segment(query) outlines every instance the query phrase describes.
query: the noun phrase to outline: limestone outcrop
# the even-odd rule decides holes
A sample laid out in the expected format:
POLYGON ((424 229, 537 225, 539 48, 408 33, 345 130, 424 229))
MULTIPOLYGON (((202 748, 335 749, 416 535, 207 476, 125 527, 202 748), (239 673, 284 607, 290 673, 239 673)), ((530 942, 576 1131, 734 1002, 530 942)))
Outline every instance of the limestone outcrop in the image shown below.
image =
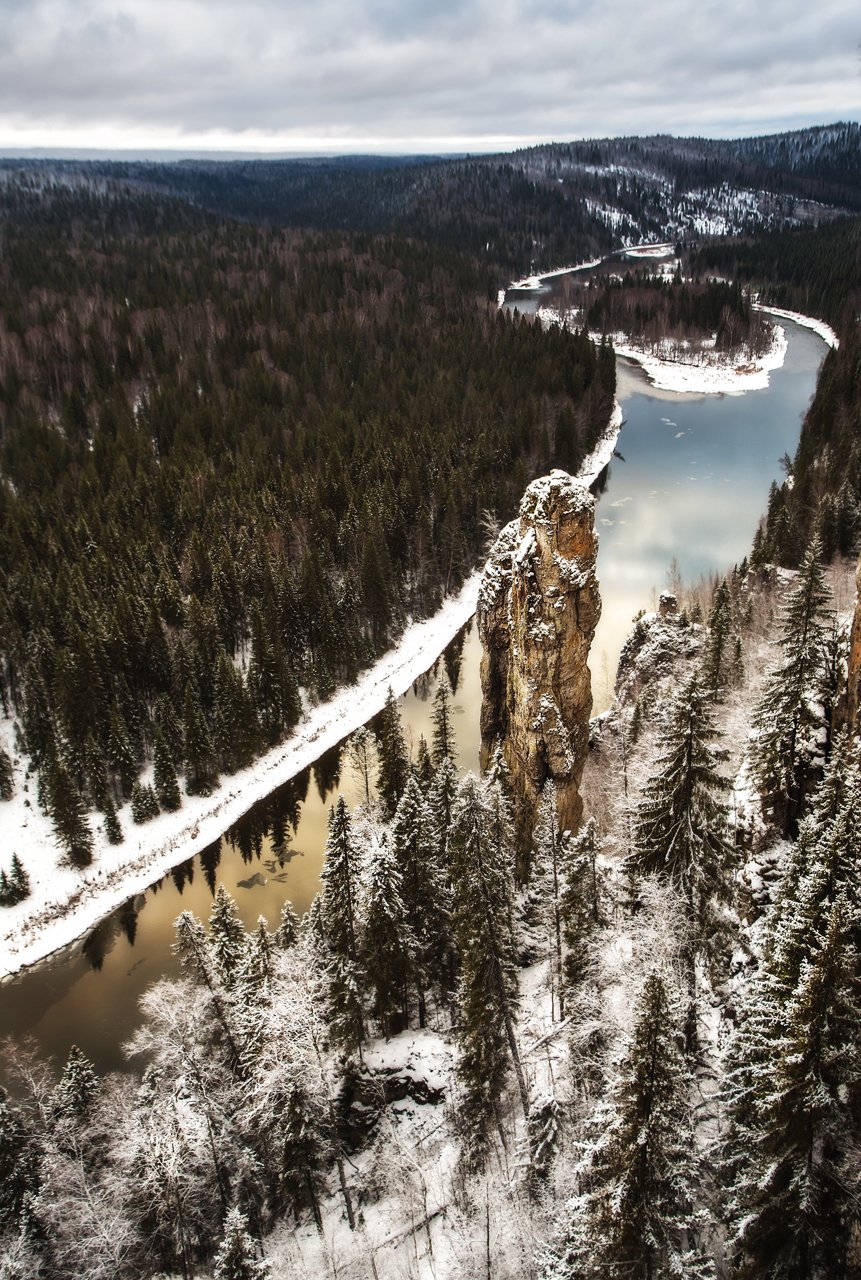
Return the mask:
POLYGON ((502 530, 489 556, 480 591, 477 618, 483 647, 481 735, 484 765, 500 742, 517 802, 519 832, 529 832, 542 788, 548 778, 555 782, 559 819, 563 828, 576 830, 583 815, 579 787, 588 747, 592 698, 588 656, 601 608, 595 565, 598 539, 594 531, 594 500, 586 487, 564 471, 556 471, 530 484, 522 499, 518 518, 502 530))

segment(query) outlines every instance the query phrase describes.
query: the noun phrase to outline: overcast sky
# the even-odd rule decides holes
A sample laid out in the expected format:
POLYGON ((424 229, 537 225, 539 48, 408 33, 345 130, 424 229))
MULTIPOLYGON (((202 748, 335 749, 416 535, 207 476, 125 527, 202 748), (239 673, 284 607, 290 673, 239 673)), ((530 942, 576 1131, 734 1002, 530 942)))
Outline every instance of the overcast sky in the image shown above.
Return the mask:
POLYGON ((493 150, 541 140, 653 132, 734 136, 858 118, 861 113, 861 6, 854 0, 656 0, 349 0, 0 0, 0 147, 76 147, 352 151, 493 150))

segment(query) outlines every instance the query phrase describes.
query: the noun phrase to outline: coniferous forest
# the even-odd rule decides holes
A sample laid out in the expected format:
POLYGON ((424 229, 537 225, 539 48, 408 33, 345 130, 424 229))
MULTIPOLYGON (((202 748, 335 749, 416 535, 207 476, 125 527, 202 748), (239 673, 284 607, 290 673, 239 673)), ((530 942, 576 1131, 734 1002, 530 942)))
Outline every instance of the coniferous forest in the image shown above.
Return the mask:
MULTIPOLYGON (((727 348, 757 336, 749 288, 835 324, 841 345, 826 356, 785 484, 773 486, 749 557, 720 576, 674 587, 632 624, 610 710, 592 721, 581 830, 561 831, 549 782, 531 834, 516 821, 516 793, 499 750, 481 777, 457 769, 452 690, 443 678, 434 699, 431 736, 410 749, 395 696, 347 748, 365 799, 331 807, 321 887, 307 914, 249 928, 213 869, 209 919, 184 911, 173 926, 180 976, 155 982, 144 997, 124 1072, 103 1075, 78 1047, 54 1065, 32 1044, 3 1042, 0 1100, 0 1277, 4 1280, 253 1280, 390 1277, 522 1280, 851 1280, 861 1274, 861 976, 858 722, 846 694, 852 583, 861 534, 857 218, 745 217, 726 240, 679 246, 687 280, 634 274, 596 289, 583 330, 538 324, 497 307, 501 266, 529 270, 534 248, 612 248, 584 195, 577 219, 556 187, 585 165, 646 229, 667 230, 654 189, 620 178, 618 163, 662 164, 680 188, 769 178, 781 200, 857 207, 857 126, 835 126, 829 154, 818 133, 688 147, 663 139, 530 149, 509 172, 485 161, 308 166, 286 214, 279 167, 263 166, 243 195, 205 167, 17 168, 0 189, 0 699, 17 737, 0 756, 0 811, 15 790, 14 753, 56 835, 44 865, 90 866, 96 828, 111 842, 219 783, 289 736, 307 708, 356 676, 463 584, 532 478, 558 466, 574 472, 607 428, 616 384, 613 347, 587 335, 625 323, 654 338, 677 330, 727 348), (483 215, 495 191, 521 192, 492 252, 483 215), (379 194, 347 220, 354 196, 379 194)), ((27 897, 27 868, 3 855, 0 910, 27 897)))
POLYGON ((577 333, 546 334, 497 310, 493 281, 466 258, 404 240, 281 233, 224 221, 154 197, 70 191, 62 187, 46 194, 13 188, 4 193, 0 366, 3 477, 0 505, 3 709, 17 716, 24 748, 39 773, 40 798, 71 861, 84 866, 91 858, 87 808, 106 815, 130 797, 136 822, 179 803, 176 770, 198 795, 283 737, 298 720, 301 696, 323 698, 392 644, 407 620, 431 614, 477 562, 490 523, 509 518, 528 479, 556 464, 575 469, 607 424, 614 386, 613 355, 577 333), (154 795, 136 781, 147 760, 155 761, 154 795))

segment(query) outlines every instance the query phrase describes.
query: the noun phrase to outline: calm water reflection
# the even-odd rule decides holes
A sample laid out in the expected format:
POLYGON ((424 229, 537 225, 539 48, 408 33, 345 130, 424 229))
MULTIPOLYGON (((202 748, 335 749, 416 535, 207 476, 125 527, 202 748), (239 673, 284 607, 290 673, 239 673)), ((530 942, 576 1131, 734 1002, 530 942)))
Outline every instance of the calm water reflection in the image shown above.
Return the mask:
MULTIPOLYGON (((364 785, 345 752, 336 747, 313 767, 254 807, 221 840, 179 867, 96 929, 73 957, 53 962, 0 989, 0 1025, 5 1033, 31 1033, 47 1051, 64 1059, 74 1042, 104 1069, 123 1066, 122 1045, 138 1024, 137 999, 156 979, 178 972, 171 950, 174 920, 181 911, 190 910, 207 919, 215 886, 221 881, 234 897, 247 927, 262 915, 275 928, 284 902, 289 899, 298 913, 306 911, 318 887, 330 807, 341 793, 352 807, 364 798, 364 785)), ((415 754, 421 735, 430 742, 433 696, 443 675, 455 690, 453 706, 459 766, 465 771, 478 768, 480 693, 480 645, 472 623, 399 703, 408 748, 415 754)))

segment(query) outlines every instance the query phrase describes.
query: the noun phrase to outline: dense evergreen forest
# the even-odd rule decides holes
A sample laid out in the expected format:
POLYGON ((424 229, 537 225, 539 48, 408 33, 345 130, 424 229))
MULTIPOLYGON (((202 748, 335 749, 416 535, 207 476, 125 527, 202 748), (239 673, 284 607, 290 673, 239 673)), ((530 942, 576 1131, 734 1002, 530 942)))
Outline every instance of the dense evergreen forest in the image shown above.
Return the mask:
POLYGON ((842 218, 817 228, 802 228, 771 232, 747 239, 714 240, 694 251, 685 259, 693 274, 703 275, 715 272, 757 289, 765 301, 825 319, 840 331, 852 326, 861 312, 861 219, 842 218))
POLYGON ((609 419, 615 376, 612 349, 597 350, 583 333, 549 333, 497 310, 492 280, 468 260, 412 241, 275 232, 218 219, 156 197, 12 186, 2 192, 0 291, 0 559, 2 578, 2 700, 21 725, 21 746, 39 771, 40 801, 53 817, 67 857, 82 865, 92 856, 86 806, 101 808, 110 837, 119 839, 115 808, 131 797, 135 821, 180 804, 177 768, 189 793, 200 793, 283 737, 300 714, 300 697, 322 698, 390 645, 408 618, 428 615, 476 563, 490 524, 511 514, 528 479, 556 463, 575 469, 609 419), (140 766, 154 758, 153 787, 138 783, 140 766))
MULTIPOLYGON (((827 700, 834 688, 832 604, 815 539, 787 593, 776 596, 765 575, 737 570, 714 590, 706 629, 684 613, 640 620, 652 643, 626 655, 639 671, 640 696, 604 720, 589 797, 593 815, 576 836, 559 830, 551 785, 542 797, 526 879, 517 879, 513 815, 505 770, 498 755, 485 777, 456 778, 448 687, 437 692, 429 748, 411 763, 391 697, 370 758, 376 793, 351 814, 341 799, 331 812, 321 891, 301 923, 287 904, 277 928, 244 929, 231 897, 219 886, 206 923, 185 911, 175 923, 183 976, 155 984, 141 1002, 142 1025, 126 1048, 134 1071, 102 1078, 77 1048, 57 1073, 28 1047, 7 1045, 3 1065, 10 1092, 0 1099, 0 1220, 7 1280, 140 1280, 157 1275, 253 1280, 276 1276, 498 1275, 506 1280, 595 1280, 606 1276, 848 1280, 857 1273, 859 1090, 857 901, 861 852, 855 820, 861 785, 856 747, 834 731, 827 700), (687 657, 656 677, 647 654, 688 636, 687 657), (730 806, 731 771, 743 760, 758 791, 739 785, 730 806), (779 659, 762 672, 765 641, 777 640, 779 659), (725 733, 740 713, 756 734, 725 733)), ((352 745, 367 764, 367 740, 352 745)))

